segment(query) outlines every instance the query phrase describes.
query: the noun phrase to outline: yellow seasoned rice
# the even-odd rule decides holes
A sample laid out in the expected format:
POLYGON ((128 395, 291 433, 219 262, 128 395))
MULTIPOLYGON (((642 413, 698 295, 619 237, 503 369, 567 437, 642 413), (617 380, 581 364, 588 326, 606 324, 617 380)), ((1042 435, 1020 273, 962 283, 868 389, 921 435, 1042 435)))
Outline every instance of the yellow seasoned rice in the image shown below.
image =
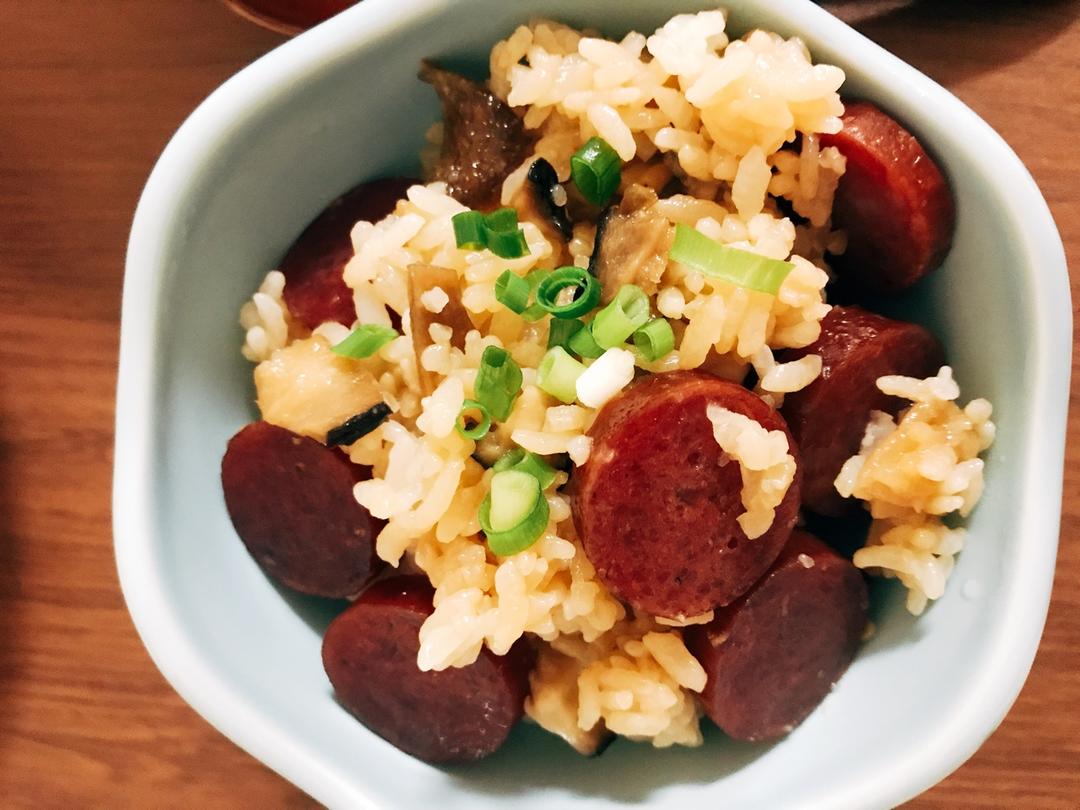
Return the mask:
POLYGON ((609 632, 591 641, 575 635, 563 635, 540 649, 537 667, 531 675, 531 696, 526 703, 526 714, 541 726, 574 743, 602 729, 633 739, 649 740, 657 748, 675 744, 694 746, 702 742, 699 726, 700 711, 693 694, 704 689, 707 674, 686 648, 678 631, 657 626, 652 620, 644 617, 619 623, 609 632))
POLYGON ((866 431, 860 453, 846 461, 835 483, 839 494, 864 500, 875 519, 867 546, 854 554, 854 565, 898 577, 909 590, 908 609, 916 615, 923 611, 928 601, 939 598, 953 566, 953 558, 963 546, 964 530, 945 527, 940 518, 954 511, 964 517, 972 511, 983 490, 983 462, 978 456, 992 444, 995 432, 990 403, 983 399, 972 400, 962 410, 955 402, 960 393, 949 366, 942 367, 936 376, 924 380, 894 376, 881 377, 876 384, 884 393, 908 399, 914 403, 901 414, 897 423, 887 414, 875 411, 866 431))
MULTIPOLYGON (((476 515, 493 473, 485 466, 515 445, 542 455, 565 454, 579 467, 589 458, 595 406, 561 403, 536 386, 536 368, 547 349, 547 323, 528 323, 497 303, 493 283, 507 268, 521 277, 560 260, 538 226, 522 215, 528 255, 511 260, 457 247, 450 218, 466 209, 438 182, 414 185, 384 220, 355 223, 344 280, 353 293, 357 323, 388 325, 400 318, 403 334, 363 361, 344 359, 329 350, 351 332, 339 323, 324 323, 310 333, 291 320, 282 299, 285 277, 272 271, 241 311, 245 356, 254 362, 258 404, 264 420, 323 441, 327 430, 381 399, 394 411, 391 418, 346 449, 352 462, 371 467, 373 476, 355 487, 355 497, 386 526, 377 538, 376 553, 393 566, 411 564, 427 574, 435 589, 435 610, 421 628, 418 664, 422 671, 469 665, 485 647, 500 655, 525 635, 540 649, 526 710, 536 722, 585 750, 607 731, 660 745, 700 745, 698 693, 706 675, 683 643, 680 627, 710 621, 713 614, 662 620, 632 615, 605 589, 577 539, 561 472, 546 492, 550 520, 539 542, 507 559, 489 552, 476 515), (477 444, 453 430, 464 400, 471 399, 482 353, 488 345, 506 348, 523 371, 524 383, 510 416, 477 444), (409 291, 410 267, 418 262, 454 271, 458 287, 426 289, 418 298, 427 326, 426 347, 416 357, 409 291), (474 326, 457 346, 441 316, 452 299, 459 299, 474 326)), ((491 89, 514 108, 537 137, 534 154, 505 179, 501 200, 509 205, 537 156, 550 160, 562 182, 570 177, 570 156, 594 134, 608 140, 623 160, 622 191, 636 184, 660 192, 674 177, 686 191, 651 204, 670 229, 681 223, 730 246, 794 264, 776 296, 731 285, 668 260, 649 303, 674 326, 676 350, 652 364, 627 353, 626 381, 636 366, 652 373, 704 367, 738 381, 753 367, 759 380, 755 392, 775 407, 821 374, 820 356, 778 363, 773 351, 807 346, 817 339, 826 312, 824 254, 843 252, 845 236, 831 226, 833 199, 846 162, 837 149, 820 147, 819 135, 839 131, 841 69, 812 63, 802 42, 759 31, 731 41, 723 10, 677 16, 651 35, 631 33, 616 43, 545 20, 520 27, 491 50, 491 89), (803 219, 797 226, 783 212, 788 204, 803 219)), ((913 608, 939 595, 963 534, 943 527, 935 508, 971 508, 982 481, 976 456, 992 432, 988 408, 973 402, 962 412, 937 389, 900 380, 882 384, 917 403, 897 426, 875 421, 873 439, 845 469, 847 494, 867 499, 880 520, 859 564, 894 572, 912 589, 913 608), (873 472, 903 436, 931 431, 924 476, 899 485, 873 472), (950 445, 947 459, 939 436, 966 421, 975 435, 950 445)), ((743 528, 751 538, 766 532, 795 472, 786 437, 721 408, 709 408, 719 444, 743 470, 743 528)), ((568 246, 571 262, 585 268, 594 249, 595 224, 577 223, 568 246)), ((615 389, 579 399, 598 407, 615 389)), ((443 138, 438 124, 428 135, 433 145, 443 138)))
POLYGON ((725 454, 739 465, 742 481, 741 499, 745 512, 737 517, 737 521, 748 538, 752 540, 764 534, 772 526, 776 509, 783 500, 795 476, 796 466, 787 437, 782 430, 768 430, 753 419, 715 404, 709 404, 705 412, 713 427, 714 438, 725 454))

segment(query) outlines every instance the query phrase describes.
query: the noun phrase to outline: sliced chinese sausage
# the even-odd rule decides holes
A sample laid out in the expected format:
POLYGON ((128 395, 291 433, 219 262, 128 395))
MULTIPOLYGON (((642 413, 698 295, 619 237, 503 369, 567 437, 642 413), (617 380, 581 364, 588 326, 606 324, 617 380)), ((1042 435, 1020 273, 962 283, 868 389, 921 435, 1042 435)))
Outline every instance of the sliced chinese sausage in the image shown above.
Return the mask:
POLYGON ((332 621, 324 637, 322 653, 325 670, 341 704, 370 729, 401 750, 423 760, 440 763, 465 762, 486 757, 498 749, 522 714, 532 657, 528 648, 520 640, 506 656, 496 656, 484 647, 474 663, 464 667, 424 672, 417 668, 420 626, 433 611, 431 586, 423 575, 380 580, 363 593, 354 603, 332 621))
MULTIPOLYGON (((637 610, 665 617, 693 617, 738 598, 768 569, 784 545, 798 514, 799 472, 777 508, 771 526, 759 536, 749 540, 737 520, 743 512, 741 466, 727 457, 716 441, 706 410, 711 403, 751 418, 767 430, 788 432, 782 417, 762 400, 737 384, 700 372, 672 372, 645 378, 603 407, 590 431, 594 443, 588 462, 575 472, 572 488, 572 514, 586 553, 606 587, 637 610)), ((796 448, 788 435, 789 452, 798 463, 796 448)))
POLYGON ((740 600, 720 610, 710 624, 688 628, 683 633, 688 648, 705 670, 708 678, 700 700, 706 714, 731 737, 751 742, 781 737, 803 721, 825 697, 853 660, 867 622, 868 593, 862 575, 848 562, 811 535, 797 530, 767 574, 740 600))
POLYGON ((451 196, 470 208, 485 209, 497 206, 502 183, 512 170, 521 165, 531 150, 532 138, 526 132, 523 124, 510 107, 479 83, 424 61, 419 77, 433 86, 442 104, 444 125, 441 153, 434 172, 434 179, 446 182, 451 196))
POLYGON ((310 330, 324 322, 332 320, 350 327, 356 319, 352 292, 343 279, 344 267, 354 254, 350 233, 358 221, 378 221, 393 211, 397 201, 405 197, 406 190, 417 181, 396 178, 371 181, 358 186, 332 202, 305 230, 289 249, 279 267, 286 279, 283 297, 291 315, 310 330))
POLYGON ((231 438, 222 462, 221 474, 226 506, 236 531, 254 559, 272 579, 303 593, 341 599, 358 593, 382 566, 374 551, 374 539, 382 526, 352 497, 354 484, 369 477, 369 469, 350 463, 340 451, 263 421, 248 425, 231 438))
POLYGON ((905 406, 905 401, 882 394, 875 384, 879 376, 902 375, 922 378, 935 374, 943 362, 942 347, 931 333, 919 325, 894 320, 854 307, 833 307, 823 320, 819 339, 809 346, 785 353, 785 361, 816 353, 822 357, 822 374, 806 388, 787 395, 781 410, 800 449, 803 470, 802 497, 805 506, 824 515, 841 516, 852 506, 836 492, 834 482, 844 462, 858 452, 871 412, 877 409, 894 415, 905 406))
POLYGON ((890 116, 869 102, 847 101, 840 133, 821 136, 821 147, 834 146, 846 157, 846 170, 839 182, 834 205, 834 223, 847 232, 848 242, 844 255, 835 258, 834 265, 854 288, 891 295, 907 289, 939 265, 950 248, 955 222, 953 195, 941 171, 914 136, 890 116))

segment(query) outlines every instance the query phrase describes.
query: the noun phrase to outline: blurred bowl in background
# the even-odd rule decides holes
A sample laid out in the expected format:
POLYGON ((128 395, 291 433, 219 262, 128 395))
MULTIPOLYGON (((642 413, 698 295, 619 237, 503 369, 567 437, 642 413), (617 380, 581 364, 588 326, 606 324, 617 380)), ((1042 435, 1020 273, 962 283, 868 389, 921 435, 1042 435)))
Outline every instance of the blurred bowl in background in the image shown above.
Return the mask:
POLYGON ((226 6, 245 18, 276 32, 288 35, 294 35, 327 19, 355 4, 359 0, 224 0, 226 6))

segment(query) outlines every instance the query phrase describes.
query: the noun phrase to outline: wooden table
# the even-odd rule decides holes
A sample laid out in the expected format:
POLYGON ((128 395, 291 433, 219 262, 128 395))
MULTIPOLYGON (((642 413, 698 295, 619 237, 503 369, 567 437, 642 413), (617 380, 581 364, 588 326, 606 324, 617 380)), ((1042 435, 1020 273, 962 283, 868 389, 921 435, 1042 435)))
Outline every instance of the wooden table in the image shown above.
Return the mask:
MULTIPOLYGON (((247 807, 310 806, 310 800, 227 741, 182 702, 159 675, 137 639, 119 592, 112 552, 109 508, 113 407, 123 255, 132 210, 152 163, 178 124, 215 85, 281 40, 205 0, 0 0, 0 233, 0 628, 0 805, 7 807, 247 807)), ((1030 167, 1054 210, 1074 267, 1074 300, 1080 300, 1080 2, 926 0, 915 4, 849 1, 830 6, 879 42, 951 88, 1001 132, 1030 167)), ((1080 807, 1080 518, 1080 377, 1075 362, 1059 569, 1046 632, 1031 677, 1008 719, 972 760, 912 807, 1080 807)))

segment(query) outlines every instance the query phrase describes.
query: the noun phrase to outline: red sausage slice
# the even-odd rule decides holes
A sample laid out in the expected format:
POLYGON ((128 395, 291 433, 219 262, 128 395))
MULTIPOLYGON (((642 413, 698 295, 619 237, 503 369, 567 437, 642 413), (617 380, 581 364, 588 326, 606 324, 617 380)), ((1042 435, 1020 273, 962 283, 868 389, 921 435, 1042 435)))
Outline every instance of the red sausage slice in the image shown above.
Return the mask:
POLYGON ((417 668, 418 632, 425 619, 433 612, 431 586, 423 576, 389 578, 375 583, 329 625, 322 646, 323 665, 337 696, 346 709, 376 733, 406 753, 430 762, 465 762, 486 757, 498 749, 522 714, 531 660, 528 649, 521 641, 505 656, 496 656, 485 648, 473 665, 423 673, 417 668))
MULTIPOLYGON (((779 414, 741 386, 701 372, 672 372, 649 377, 631 387, 603 408, 590 432, 595 442, 588 462, 576 472, 572 501, 574 520, 587 555, 608 589, 640 611, 669 617, 698 615, 738 598, 767 570, 785 544, 797 515, 800 488, 798 473, 777 511, 770 530, 750 541, 736 521, 742 513, 740 465, 728 461, 715 440, 706 409, 711 402, 752 418, 769 430, 788 430, 779 414)), ((789 436, 790 453, 799 459, 789 436)))
POLYGON ((392 212, 398 200, 404 198, 407 188, 417 182, 407 179, 393 178, 372 181, 358 186, 334 201, 311 223, 289 249, 279 267, 286 279, 283 296, 290 313, 310 330, 327 321, 335 321, 350 327, 356 319, 352 293, 342 277, 344 267, 354 254, 350 233, 357 221, 377 221, 392 212))
POLYGON ((235 530, 251 554, 268 575, 279 582, 301 592, 324 597, 339 598, 356 595, 382 565, 375 555, 373 540, 382 526, 353 498, 353 484, 368 477, 369 469, 351 464, 341 452, 263 421, 243 427, 230 441, 222 462, 221 475, 226 505, 235 530))
POLYGON ((811 535, 796 530, 774 565, 746 596, 720 611, 711 623, 683 631, 689 651, 699 660, 709 677, 700 700, 707 715, 730 736, 739 740, 758 741, 783 736, 804 720, 829 692, 854 657, 867 622, 868 593, 860 572, 811 535))
POLYGON ((908 288, 939 265, 950 248, 955 222, 954 200, 942 172, 911 133, 883 111, 866 101, 846 102, 842 131, 834 135, 821 135, 820 146, 836 146, 847 159, 846 171, 840 180, 834 206, 834 223, 848 232, 848 249, 834 261, 844 278, 858 288, 879 293, 898 293, 908 288))
POLYGON ((781 411, 800 449, 803 467, 802 499, 805 506, 824 515, 841 516, 853 503, 840 498, 833 483, 845 460, 857 453, 872 410, 881 410, 894 415, 909 403, 880 393, 875 384, 879 376, 902 375, 924 378, 937 372, 944 360, 941 346, 932 334, 919 325, 889 319, 855 307, 833 307, 823 320, 820 336, 816 342, 804 348, 785 353, 785 360, 816 353, 822 357, 822 375, 805 389, 786 396, 781 411))

